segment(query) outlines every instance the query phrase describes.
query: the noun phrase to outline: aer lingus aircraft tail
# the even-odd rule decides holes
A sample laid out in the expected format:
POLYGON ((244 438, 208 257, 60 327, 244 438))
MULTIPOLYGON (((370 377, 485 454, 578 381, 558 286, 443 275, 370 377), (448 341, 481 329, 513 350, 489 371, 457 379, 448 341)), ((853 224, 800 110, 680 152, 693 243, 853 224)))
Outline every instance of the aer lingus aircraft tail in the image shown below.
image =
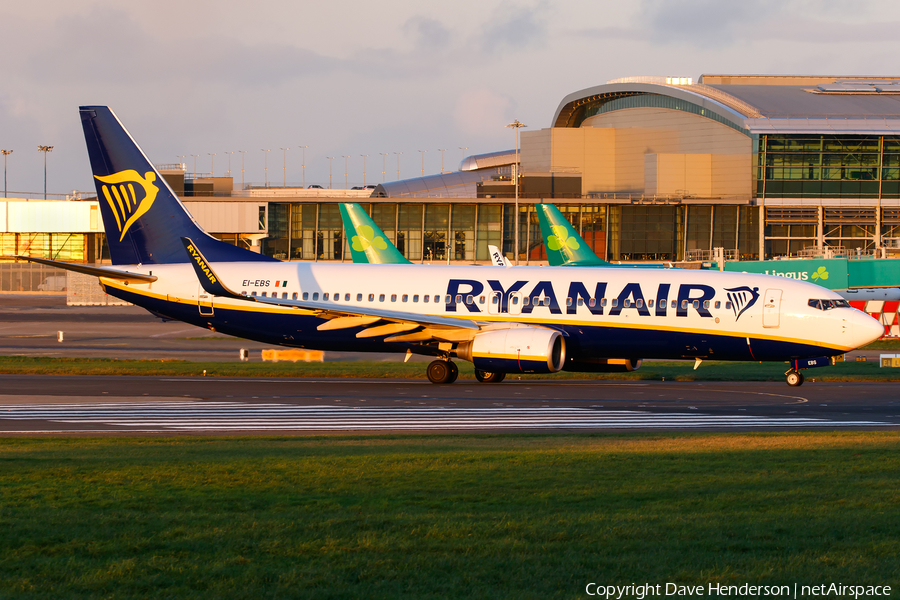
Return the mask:
POLYGON ((345 233, 349 242, 353 263, 386 264, 412 264, 398 250, 374 221, 358 203, 341 203, 339 207, 343 221, 345 233))
POLYGON ((112 111, 107 106, 84 106, 79 109, 111 258, 113 264, 151 264, 184 263, 189 260, 180 241, 182 237, 192 238, 210 261, 273 261, 276 260, 220 241, 205 233, 189 214, 171 189, 112 111))
POLYGON ((570 223, 553 204, 535 204, 549 263, 552 266, 606 266, 610 263, 599 258, 591 249, 570 223))

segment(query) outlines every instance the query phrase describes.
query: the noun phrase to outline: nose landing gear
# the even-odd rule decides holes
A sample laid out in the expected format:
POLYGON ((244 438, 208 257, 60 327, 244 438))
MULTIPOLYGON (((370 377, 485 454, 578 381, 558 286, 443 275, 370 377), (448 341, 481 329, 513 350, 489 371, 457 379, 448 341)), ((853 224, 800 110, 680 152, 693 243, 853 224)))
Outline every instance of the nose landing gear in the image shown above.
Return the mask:
POLYGON ((786 372, 786 381, 788 385, 794 387, 802 385, 804 381, 804 377, 802 373, 798 371, 792 369, 786 372))

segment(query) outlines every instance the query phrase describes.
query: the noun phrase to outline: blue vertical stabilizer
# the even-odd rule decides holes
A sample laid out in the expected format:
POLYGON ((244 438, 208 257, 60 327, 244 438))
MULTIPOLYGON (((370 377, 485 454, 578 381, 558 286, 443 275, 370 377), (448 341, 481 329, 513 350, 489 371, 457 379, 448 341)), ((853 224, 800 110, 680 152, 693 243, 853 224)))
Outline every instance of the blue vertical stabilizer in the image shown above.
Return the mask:
POLYGON ((209 261, 275 261, 271 258, 215 239, 200 228, 112 111, 107 106, 86 106, 79 109, 111 257, 113 264, 160 264, 189 262, 181 241, 182 236, 191 238, 209 261))

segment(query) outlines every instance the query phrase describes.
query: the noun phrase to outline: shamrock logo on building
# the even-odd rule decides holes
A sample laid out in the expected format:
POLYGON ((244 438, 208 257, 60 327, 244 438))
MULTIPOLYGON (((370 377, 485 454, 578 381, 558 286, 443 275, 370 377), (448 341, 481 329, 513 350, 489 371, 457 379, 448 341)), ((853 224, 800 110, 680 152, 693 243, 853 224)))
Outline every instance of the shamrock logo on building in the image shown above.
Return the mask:
POLYGON ((373 228, 367 225, 363 225, 357 228, 357 235, 352 237, 352 248, 356 251, 362 252, 366 250, 370 247, 373 247, 377 250, 383 250, 387 248, 387 242, 380 236, 376 236, 373 228))
POLYGON ((552 250, 555 251, 567 249, 575 250, 579 249, 580 245, 576 239, 568 235, 566 228, 562 226, 552 226, 551 229, 553 233, 552 235, 548 236, 547 243, 548 247, 552 250))
POLYGON ((827 280, 829 275, 827 271, 825 266, 820 266, 811 276, 813 280, 827 280))

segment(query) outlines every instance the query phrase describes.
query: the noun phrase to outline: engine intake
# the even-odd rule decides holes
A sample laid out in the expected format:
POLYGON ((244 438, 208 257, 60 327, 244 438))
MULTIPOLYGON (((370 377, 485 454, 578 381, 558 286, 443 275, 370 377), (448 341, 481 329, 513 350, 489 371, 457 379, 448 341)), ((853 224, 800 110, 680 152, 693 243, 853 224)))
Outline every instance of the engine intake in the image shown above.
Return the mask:
POLYGON ((488 372, 515 373, 546 373, 560 371, 565 364, 566 352, 565 338, 558 331, 528 326, 482 332, 476 335, 471 341, 462 343, 457 348, 456 353, 460 359, 471 361, 477 369, 488 372))

